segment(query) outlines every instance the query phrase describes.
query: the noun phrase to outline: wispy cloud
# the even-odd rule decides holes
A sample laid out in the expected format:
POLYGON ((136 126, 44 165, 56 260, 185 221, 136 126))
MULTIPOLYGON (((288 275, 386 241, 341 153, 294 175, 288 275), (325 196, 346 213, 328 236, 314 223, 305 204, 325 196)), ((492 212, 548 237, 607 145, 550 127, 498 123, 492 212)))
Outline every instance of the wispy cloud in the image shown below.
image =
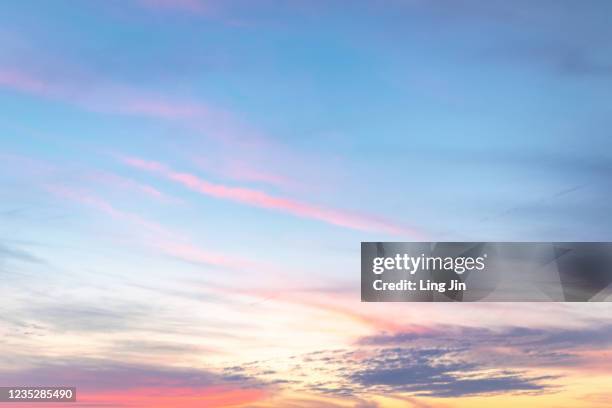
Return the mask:
POLYGON ((45 262, 43 260, 28 251, 10 246, 8 246, 0 242, 0 265, 6 260, 15 260, 23 262, 40 264, 45 262))
POLYGON ((140 193, 148 197, 164 202, 181 202, 181 200, 175 197, 171 197, 153 186, 133 180, 133 179, 116 174, 107 172, 98 171, 85 176, 90 180, 97 183, 102 183, 114 188, 124 189, 128 191, 140 193))
POLYGON ((169 238, 177 236, 157 222, 151 221, 137 214, 118 209, 108 202, 100 198, 93 194, 86 191, 75 189, 60 185, 48 185, 44 188, 49 192, 57 196, 83 204, 102 212, 114 218, 143 228, 152 233, 169 238))
POLYGON ((11 66, 0 66, 0 87, 42 98, 59 101, 85 111, 117 114, 172 122, 205 135, 211 139, 239 145, 257 145, 270 141, 264 135, 244 123, 232 113, 209 105, 201 101, 167 95, 118 83, 86 73, 82 75, 85 79, 75 79, 69 76, 53 76, 31 70, 17 69, 11 66))
POLYGON ((31 307, 26 310, 26 315, 50 328, 53 333, 72 332, 79 332, 92 333, 96 332, 105 333, 120 332, 124 333, 139 326, 144 321, 151 318, 154 314, 150 306, 138 305, 124 302, 104 305, 71 302, 63 304, 47 303, 31 307))
POLYGON ((125 222, 134 227, 139 227, 141 234, 139 234, 142 244, 149 248, 171 257, 194 263, 211 265, 225 268, 240 269, 255 266, 253 262, 233 256, 227 256, 202 249, 188 241, 186 236, 171 230, 158 223, 128 211, 120 210, 107 201, 87 191, 73 189, 60 185, 47 185, 46 190, 59 197, 73 201, 101 212, 121 222, 125 222))
POLYGON ((198 149, 193 149, 188 153, 189 159, 208 171, 212 171, 226 178, 250 182, 262 183, 284 188, 290 187, 294 189, 298 185, 287 175, 281 175, 268 169, 271 155, 291 156, 295 159, 295 153, 288 151, 266 134, 246 123, 236 114, 194 98, 172 96, 119 83, 87 73, 77 76, 45 74, 44 70, 29 70, 0 65, 0 87, 51 101, 56 101, 86 112, 102 113, 165 122, 177 127, 203 136, 216 146, 215 157, 222 158, 213 163, 196 153, 198 149))
MULTIPOLYGON (((257 305, 266 302, 275 302, 302 307, 322 313, 331 315, 337 321, 347 321, 377 332, 392 333, 409 333, 425 335, 431 328, 423 325, 408 324, 380 314, 380 309, 374 306, 370 307, 355 306, 352 301, 358 294, 357 290, 348 290, 344 288, 297 288, 285 287, 281 288, 257 289, 252 287, 245 290, 231 289, 231 292, 259 298, 253 305, 257 305)), ((225 289, 228 294, 230 291, 225 289)))
POLYGON ((228 186, 209 182, 200 178, 194 174, 176 171, 161 163, 133 157, 124 157, 120 159, 126 164, 135 168, 156 173, 189 189, 208 196, 237 202, 251 206, 275 210, 304 218, 319 220, 329 224, 359 230, 381 232, 396 235, 406 235, 412 237, 422 236, 416 230, 410 229, 382 219, 340 210, 331 209, 291 199, 273 196, 263 191, 245 188, 228 186))
POLYGON ((303 188, 288 176, 270 171, 257 164, 248 162, 240 157, 203 157, 199 155, 191 159, 197 167, 209 173, 213 173, 229 179, 238 181, 259 183, 277 187, 286 190, 299 190, 303 188))
POLYGON ((18 70, 12 69, 0 69, 0 86, 28 93, 46 96, 50 94, 53 89, 50 83, 27 74, 18 70))

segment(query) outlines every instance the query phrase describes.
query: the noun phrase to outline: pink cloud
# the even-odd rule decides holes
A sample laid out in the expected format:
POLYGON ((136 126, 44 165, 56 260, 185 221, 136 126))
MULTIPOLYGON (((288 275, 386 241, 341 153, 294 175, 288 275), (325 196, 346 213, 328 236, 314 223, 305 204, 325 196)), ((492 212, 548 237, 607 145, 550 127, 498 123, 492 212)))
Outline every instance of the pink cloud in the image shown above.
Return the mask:
POLYGON ((397 235, 421 236, 418 232, 375 217, 344 211, 326 208, 295 200, 273 196, 265 192, 248 188, 234 187, 209 182, 189 173, 178 172, 160 163, 132 157, 125 157, 121 160, 128 165, 143 170, 155 172, 196 192, 217 198, 242 203, 247 205, 279 211, 300 217, 318 220, 330 224, 359 230, 381 232, 397 235))
POLYGON ((86 84, 84 81, 76 82, 70 79, 51 81, 43 76, 38 76, 28 72, 0 66, 0 87, 22 92, 39 97, 50 98, 86 111, 126 115, 168 121, 202 134, 211 139, 227 143, 233 149, 238 146, 250 146, 263 145, 267 143, 266 137, 243 123, 231 113, 188 98, 168 98, 161 95, 118 84, 109 83, 102 78, 83 76, 89 80, 86 84), (91 83, 104 84, 91 86, 91 83))
POLYGON ((6 69, 2 69, 0 72, 0 86, 17 90, 21 92, 25 92, 40 95, 46 95, 50 93, 52 88, 50 84, 45 81, 39 79, 28 75, 28 74, 16 70, 6 69))
POLYGON ((209 116, 212 110, 203 104, 183 102, 169 102, 159 98, 152 97, 146 98, 137 96, 132 98, 125 100, 119 108, 122 112, 127 113, 156 117, 164 119, 185 119, 209 116))
POLYGON ((302 187, 298 185, 295 181, 286 176, 273 173, 260 167, 253 163, 249 163, 245 160, 238 160, 233 157, 228 158, 215 156, 212 159, 199 156, 191 158, 198 168, 208 173, 212 173, 227 178, 234 180, 249 182, 261 183, 281 188, 287 190, 302 190, 302 187))
POLYGON ((157 95, 132 89, 128 87, 106 83, 104 87, 98 88, 85 87, 81 84, 71 81, 51 81, 42 76, 8 67, 0 67, 0 87, 11 89, 37 96, 50 96, 54 98, 86 110, 112 112, 167 119, 182 119, 200 117, 211 114, 213 110, 203 104, 184 100, 170 101, 157 95))
POLYGON ((272 185, 287 187, 291 185, 291 182, 288 178, 265 171, 252 168, 248 168, 243 165, 229 167, 227 174, 231 177, 238 180, 261 182, 272 185))
MULTIPOLYGON (((257 161, 268 163, 271 155, 275 157, 288 157, 291 153, 284 150, 266 135, 246 124, 233 113, 190 98, 170 97, 120 84, 116 84, 84 73, 70 76, 63 76, 52 81, 43 75, 37 75, 27 71, 0 66, 0 87, 5 88, 39 97, 49 98, 85 111, 137 117, 168 122, 205 136, 207 140, 217 142, 217 154, 222 155, 225 163, 219 171, 226 177, 242 180, 261 182, 278 186, 285 186, 289 183, 287 179, 264 169, 252 162, 257 161), (73 78, 86 78, 77 81, 73 78)), ((64 69, 64 71, 76 71, 73 69, 64 69)))
POLYGON ((183 200, 173 197, 171 197, 163 193, 156 188, 116 174, 104 172, 96 172, 87 176, 87 179, 97 183, 101 183, 113 187, 139 193, 162 202, 180 202, 183 200))
MULTIPOLYGON (((5 87, 41 97, 49 98, 83 110, 131 116, 169 122, 185 129, 205 136, 208 143, 207 149, 214 149, 214 156, 222 158, 213 163, 200 164, 202 160, 195 159, 197 164, 227 178, 249 182, 263 183, 291 191, 302 191, 320 188, 325 182, 298 184, 293 179, 300 173, 303 177, 321 180, 315 176, 317 169, 302 168, 310 160, 283 147, 267 135, 245 123, 232 113, 212 107, 205 103, 183 98, 166 98, 161 95, 111 83, 101 78, 92 78, 85 75, 76 75, 75 77, 91 79, 86 83, 75 83, 71 77, 58 81, 49 81, 41 77, 0 67, 0 87, 5 87)), ((334 224, 364 230, 385 231, 395 234, 414 234, 405 228, 398 228, 385 221, 363 214, 351 214, 346 211, 337 211, 258 193, 256 190, 234 189, 226 192, 219 191, 218 195, 244 202, 251 201, 260 207, 275 208, 297 215, 317 219, 334 224)), ((216 186, 200 184, 200 188, 212 192, 216 186)), ((188 154, 198 151, 197 141, 188 154)), ((148 171, 161 171, 149 167, 148 171)))
POLYGON ((96 181, 100 181, 120 187, 128 188, 132 188, 150 196, 156 198, 160 198, 164 195, 160 191, 153 187, 148 185, 142 184, 126 178, 117 175, 106 173, 98 173, 91 177, 96 181))
POLYGON ((149 161, 134 157, 121 157, 121 161, 130 166, 142 170, 154 172, 165 172, 169 170, 166 166, 158 162, 153 161, 149 161))

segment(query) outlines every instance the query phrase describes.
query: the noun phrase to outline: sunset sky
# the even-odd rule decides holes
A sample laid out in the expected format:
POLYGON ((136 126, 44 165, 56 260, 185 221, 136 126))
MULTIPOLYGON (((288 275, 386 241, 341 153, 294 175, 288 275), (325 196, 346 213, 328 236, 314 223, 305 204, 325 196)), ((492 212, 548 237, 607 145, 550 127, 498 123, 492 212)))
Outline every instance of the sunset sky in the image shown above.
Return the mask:
POLYGON ((360 303, 360 241, 612 241, 612 24, 612 1, 394 0, 363 1, 263 0, 22 0, 0 4, 0 386, 77 386, 78 401, 66 407, 308 407, 432 407, 610 407, 612 402, 612 308, 609 303, 360 303))

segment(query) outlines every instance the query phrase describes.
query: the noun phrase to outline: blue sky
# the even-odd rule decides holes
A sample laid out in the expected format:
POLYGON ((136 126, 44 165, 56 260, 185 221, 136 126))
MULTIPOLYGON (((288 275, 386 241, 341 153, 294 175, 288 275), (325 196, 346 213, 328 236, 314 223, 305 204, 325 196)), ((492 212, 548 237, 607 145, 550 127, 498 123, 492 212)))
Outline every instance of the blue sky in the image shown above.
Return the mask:
MULTIPOLYGON (((555 8, 527 2, 511 7, 500 2, 455 4, 419 2, 390 2, 384 7, 358 1, 350 11, 337 2, 250 5, 236 1, 208 6, 200 12, 177 6, 142 8, 142 4, 92 3, 78 7, 62 2, 40 2, 34 14, 29 3, 6 5, 2 65, 68 88, 69 96, 82 91, 80 98, 113 99, 103 94, 106 87, 129 86, 169 98, 197 100, 236 117, 250 133, 261 134, 280 145, 280 152, 256 152, 272 171, 294 177, 322 202, 375 211, 444 236, 452 231, 517 239, 535 225, 523 214, 477 226, 478 219, 545 200, 559 192, 585 185, 575 196, 588 196, 576 206, 577 197, 556 197, 549 221, 532 238, 550 239, 548 228, 558 228, 561 220, 581 218, 599 238, 604 233, 587 213, 603 214, 608 208, 584 208, 609 191, 605 185, 609 143, 604 131, 609 119, 606 85, 610 83, 609 46, 604 42, 609 30, 600 7, 580 7, 569 2, 555 8), (505 227, 507 223, 522 228, 514 233, 505 227), (341 184, 342 195, 332 193, 341 184)), ((232 147, 208 141, 216 136, 119 115, 83 111, 69 102, 36 98, 6 90, 3 103, 8 119, 4 124, 7 143, 15 149, 80 160, 74 150, 87 149, 86 162, 107 161, 104 150, 142 151, 153 159, 170 149, 231 154, 232 147)))

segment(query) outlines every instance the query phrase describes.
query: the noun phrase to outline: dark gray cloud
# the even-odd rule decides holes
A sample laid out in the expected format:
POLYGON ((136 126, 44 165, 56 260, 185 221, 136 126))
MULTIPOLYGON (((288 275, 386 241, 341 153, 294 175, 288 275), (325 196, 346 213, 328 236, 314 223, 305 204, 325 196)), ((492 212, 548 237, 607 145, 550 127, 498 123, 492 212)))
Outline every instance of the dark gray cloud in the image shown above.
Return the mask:
POLYGON ((525 377, 518 375, 503 375, 498 377, 467 379, 452 379, 451 381, 432 384, 429 386, 424 386, 424 391, 416 395, 422 395, 444 397, 458 397, 467 395, 504 393, 515 392, 537 392, 550 389, 550 385, 544 385, 543 381, 550 380, 556 378, 552 376, 529 377, 525 377))
POLYGON ((457 351, 446 349, 415 349, 393 348, 380 350, 375 357, 363 360, 361 364, 364 368, 349 376, 353 383, 361 385, 367 389, 371 388, 394 392, 408 392, 418 396, 455 397, 476 394, 486 394, 511 392, 542 391, 549 387, 544 382, 554 377, 530 377, 519 372, 503 370, 485 373, 479 372, 485 368, 480 364, 463 360, 457 358, 457 351))
POLYGON ((417 341, 426 341, 430 344, 442 343, 450 346, 468 348, 485 345, 509 346, 523 349, 532 348, 544 348, 549 351, 560 349, 567 351, 583 348, 612 345, 612 324, 604 323, 595 324, 595 326, 570 328, 545 328, 509 327, 498 329, 481 328, 457 326, 442 326, 434 327, 425 332, 402 332, 390 334, 381 334, 364 337, 358 340, 358 344, 373 346, 397 346, 413 344, 417 341))
POLYGON ((480 366, 487 366, 495 368, 506 368, 578 367, 582 364, 588 364, 588 358, 580 351, 612 347, 612 324, 599 322, 587 327, 563 328, 539 328, 509 327, 498 329, 445 326, 434 327, 423 333, 409 332, 369 336, 359 339, 358 345, 368 347, 452 347, 469 360, 480 366))
MULTIPOLYGON (((501 360, 490 364, 471 357, 465 348, 444 347, 408 346, 403 347, 389 346, 387 347, 362 347, 352 350, 342 350, 320 351, 299 356, 296 363, 285 371, 266 376, 262 374, 265 369, 265 362, 243 366, 234 374, 254 376, 258 378, 265 377, 268 382, 274 377, 292 378, 282 385, 290 388, 311 393, 358 399, 370 393, 390 395, 395 394, 436 397, 455 397, 480 394, 515 393, 543 393, 554 389, 549 382, 557 377, 549 376, 533 376, 521 370, 511 369, 501 360), (318 380, 319 376, 312 376, 313 371, 326 381, 318 380)), ((410 404, 417 404, 419 400, 414 400, 410 404)))

